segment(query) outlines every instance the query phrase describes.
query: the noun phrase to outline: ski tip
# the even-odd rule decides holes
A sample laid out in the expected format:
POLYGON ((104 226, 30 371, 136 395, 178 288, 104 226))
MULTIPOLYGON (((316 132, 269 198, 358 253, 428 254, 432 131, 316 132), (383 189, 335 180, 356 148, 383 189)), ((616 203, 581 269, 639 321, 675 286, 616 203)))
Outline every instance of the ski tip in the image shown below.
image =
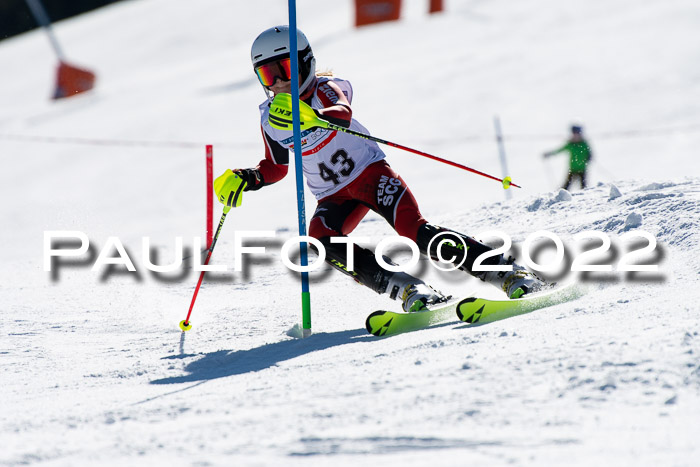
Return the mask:
POLYGON ((376 336, 383 336, 386 332, 393 318, 391 318, 387 321, 381 317, 387 313, 383 310, 379 310, 372 313, 367 317, 365 325, 366 328, 369 333, 376 336))
POLYGON ((460 321, 465 321, 464 316, 460 309, 463 304, 470 303, 475 301, 478 299, 475 297, 468 297, 460 301, 456 307, 456 313, 460 321))

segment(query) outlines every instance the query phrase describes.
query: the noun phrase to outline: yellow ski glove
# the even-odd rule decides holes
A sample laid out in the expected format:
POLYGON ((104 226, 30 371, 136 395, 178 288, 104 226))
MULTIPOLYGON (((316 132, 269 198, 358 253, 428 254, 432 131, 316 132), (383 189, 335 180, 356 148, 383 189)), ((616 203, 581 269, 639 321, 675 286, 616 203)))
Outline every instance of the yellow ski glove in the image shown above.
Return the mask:
POLYGON ((215 179, 214 184, 214 189, 218 199, 221 203, 228 207, 237 207, 241 205, 242 199, 242 193, 247 183, 237 174, 230 169, 227 169, 222 175, 215 179))

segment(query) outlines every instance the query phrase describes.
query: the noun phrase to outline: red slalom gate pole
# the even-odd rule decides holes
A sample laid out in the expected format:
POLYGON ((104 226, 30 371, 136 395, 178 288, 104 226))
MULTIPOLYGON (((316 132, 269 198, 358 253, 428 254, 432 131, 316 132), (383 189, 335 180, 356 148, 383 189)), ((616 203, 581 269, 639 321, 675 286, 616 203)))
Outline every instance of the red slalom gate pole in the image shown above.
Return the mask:
POLYGON ((207 192, 206 203, 206 247, 211 249, 213 237, 213 145, 206 145, 206 186, 207 192))

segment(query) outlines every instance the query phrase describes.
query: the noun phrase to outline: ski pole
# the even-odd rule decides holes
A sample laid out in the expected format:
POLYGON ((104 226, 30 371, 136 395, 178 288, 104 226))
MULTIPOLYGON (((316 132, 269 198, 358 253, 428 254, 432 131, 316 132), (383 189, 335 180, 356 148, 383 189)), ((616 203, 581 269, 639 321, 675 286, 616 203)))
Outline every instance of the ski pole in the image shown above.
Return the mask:
MULTIPOLYGON (((441 162, 502 183, 504 189, 508 189, 511 186, 522 188, 513 182, 507 175, 504 180, 461 164, 445 159, 414 149, 340 126, 319 118, 311 107, 302 101, 300 101, 300 128, 305 129, 319 127, 331 130, 339 131, 413 153, 436 161, 441 162)), ((288 130, 292 130, 291 109, 291 95, 282 93, 276 95, 271 106, 269 120, 271 125, 277 129, 288 130)))
POLYGON ((543 160, 543 164, 545 167, 545 171, 549 185, 553 187, 555 183, 554 178, 552 174, 551 168, 547 160, 543 160))
MULTIPOLYGON (((197 295, 203 280, 206 271, 203 270, 200 275, 193 296, 186 319, 180 322, 179 325, 183 332, 190 330, 192 326, 189 321, 197 295)), ((221 230, 227 215, 231 208, 230 206, 224 206, 222 215, 218 226, 214 236, 206 258, 204 264, 204 266, 208 265, 221 230)))

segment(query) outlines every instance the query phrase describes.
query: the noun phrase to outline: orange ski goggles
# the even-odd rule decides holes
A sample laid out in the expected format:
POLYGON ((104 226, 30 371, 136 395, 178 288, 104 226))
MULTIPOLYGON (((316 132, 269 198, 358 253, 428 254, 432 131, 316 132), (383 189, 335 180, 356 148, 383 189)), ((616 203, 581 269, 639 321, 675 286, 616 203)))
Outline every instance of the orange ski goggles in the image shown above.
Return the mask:
POLYGON ((291 81, 291 62, 290 58, 285 58, 256 67, 255 71, 261 84, 266 87, 272 86, 278 78, 284 81, 291 81))

